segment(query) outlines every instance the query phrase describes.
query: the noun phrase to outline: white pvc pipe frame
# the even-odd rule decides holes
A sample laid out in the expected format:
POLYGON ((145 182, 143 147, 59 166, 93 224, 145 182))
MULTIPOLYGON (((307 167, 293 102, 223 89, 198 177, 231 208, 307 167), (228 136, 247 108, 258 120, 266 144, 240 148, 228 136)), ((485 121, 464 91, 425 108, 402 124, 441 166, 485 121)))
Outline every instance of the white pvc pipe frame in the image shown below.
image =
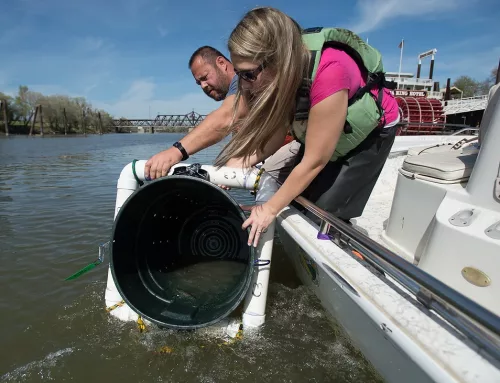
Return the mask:
MULTIPOLYGON (((269 265, 255 267, 250 287, 245 298, 242 321, 244 327, 258 328, 265 323, 265 314, 273 245, 275 228, 275 221, 273 221, 265 233, 262 233, 256 251, 256 260, 265 265, 269 261, 269 265)), ((219 169, 208 165, 202 165, 202 169, 208 171, 211 183, 237 188, 252 190, 258 175, 258 169, 243 169, 224 167, 219 169)), ((131 162, 123 168, 117 183, 117 195, 114 216, 115 220, 120 209, 126 201, 140 186, 134 176, 131 162)), ((274 179, 264 173, 260 177, 256 199, 256 204, 261 204, 267 201, 277 191, 278 186, 274 179)), ((106 303, 112 305, 122 300, 111 277, 108 272, 108 287, 106 293, 106 303), (109 288, 110 281, 114 285, 109 288)), ((138 160, 134 165, 138 180, 145 181, 144 169, 146 160, 138 160)), ((116 316, 123 320, 132 320, 131 312, 125 313, 117 310, 116 316)), ((185 163, 179 163, 171 168, 169 175, 177 167, 190 165, 185 163)))

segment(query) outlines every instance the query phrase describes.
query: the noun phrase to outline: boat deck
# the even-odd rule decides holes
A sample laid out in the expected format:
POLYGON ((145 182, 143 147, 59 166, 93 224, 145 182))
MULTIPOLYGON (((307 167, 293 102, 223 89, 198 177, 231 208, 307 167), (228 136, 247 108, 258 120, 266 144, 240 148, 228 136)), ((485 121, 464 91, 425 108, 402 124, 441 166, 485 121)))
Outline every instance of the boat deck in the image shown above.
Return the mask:
MULTIPOLYGON (((422 136, 397 136, 394 143, 390 154, 361 217, 357 218, 351 220, 355 228, 387 248, 387 244, 382 239, 382 233, 386 226, 390 214, 392 202, 397 181, 397 174, 403 163, 409 149, 415 147, 426 147, 438 144, 451 142, 454 143, 464 138, 470 139, 475 136, 466 135, 432 136, 428 135, 422 136)), ((411 263, 414 260, 406 258, 411 263)))
MULTIPOLYGON (((396 186, 398 169, 401 167, 406 156, 405 154, 393 155, 387 161, 377 182, 361 217, 352 219, 352 223, 355 228, 375 241, 386 247, 388 246, 382 239, 382 233, 385 228, 390 214, 393 197, 396 186)), ((414 260, 406 258, 407 261, 411 262, 414 260)))

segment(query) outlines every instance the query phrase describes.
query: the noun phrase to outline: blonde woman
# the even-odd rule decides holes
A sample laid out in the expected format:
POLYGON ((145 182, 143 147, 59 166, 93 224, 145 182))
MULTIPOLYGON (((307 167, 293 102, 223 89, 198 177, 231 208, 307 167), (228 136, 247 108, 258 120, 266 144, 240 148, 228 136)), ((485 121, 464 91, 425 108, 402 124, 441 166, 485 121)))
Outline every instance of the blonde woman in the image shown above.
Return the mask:
MULTIPOLYGON (((311 53, 303 42, 303 32, 295 21, 277 9, 264 7, 255 9, 247 13, 232 32, 228 42, 228 47, 235 70, 239 77, 239 89, 236 96, 232 130, 236 132, 216 160, 216 166, 252 166, 268 158, 263 168, 279 175, 284 182, 276 194, 267 202, 253 208, 250 216, 243 225, 243 229, 251 226, 248 244, 256 246, 261 232, 265 230, 279 212, 298 196, 303 195, 323 209, 346 221, 361 214, 392 146, 395 134, 394 126, 399 120, 398 105, 388 89, 382 89, 383 96, 381 104, 383 117, 372 126, 368 135, 345 154, 336 159, 335 154, 345 128, 349 102, 358 90, 366 84, 366 75, 353 58, 345 50, 327 47, 320 52, 319 62, 308 96, 310 104, 306 121, 296 122, 297 95, 310 68, 311 53), (288 129, 303 136, 280 149, 288 129)), ((371 91, 376 99, 379 94, 378 88, 371 91)))

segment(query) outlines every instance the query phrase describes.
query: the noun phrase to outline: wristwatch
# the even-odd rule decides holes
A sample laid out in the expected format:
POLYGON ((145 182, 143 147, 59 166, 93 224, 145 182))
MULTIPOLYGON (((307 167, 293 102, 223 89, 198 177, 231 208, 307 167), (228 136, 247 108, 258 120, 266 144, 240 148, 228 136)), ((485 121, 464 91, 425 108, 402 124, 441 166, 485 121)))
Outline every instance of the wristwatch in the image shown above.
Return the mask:
POLYGON ((175 147, 180 151, 183 157, 182 156, 182 161, 188 160, 189 156, 188 154, 180 142, 176 142, 172 145, 175 147))

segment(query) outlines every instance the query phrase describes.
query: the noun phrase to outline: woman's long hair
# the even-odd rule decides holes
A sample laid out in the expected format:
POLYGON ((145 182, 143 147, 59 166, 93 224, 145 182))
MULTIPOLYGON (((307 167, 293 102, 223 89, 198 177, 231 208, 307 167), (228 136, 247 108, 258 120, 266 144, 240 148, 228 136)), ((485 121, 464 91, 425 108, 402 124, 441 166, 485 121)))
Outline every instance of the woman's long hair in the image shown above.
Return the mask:
POLYGON ((250 112, 241 122, 234 119, 229 129, 234 132, 233 137, 216 159, 215 166, 223 166, 230 158, 242 158, 247 159, 258 150, 262 151, 265 145, 278 130, 287 130, 290 126, 294 116, 297 92, 307 71, 309 60, 309 52, 302 41, 301 30, 298 24, 288 16, 278 10, 268 7, 255 8, 247 13, 232 32, 229 39, 228 48, 231 54, 256 63, 263 63, 268 74, 272 79, 261 88, 251 94, 242 91, 240 86, 236 96, 234 111, 236 111, 242 96, 250 112))

